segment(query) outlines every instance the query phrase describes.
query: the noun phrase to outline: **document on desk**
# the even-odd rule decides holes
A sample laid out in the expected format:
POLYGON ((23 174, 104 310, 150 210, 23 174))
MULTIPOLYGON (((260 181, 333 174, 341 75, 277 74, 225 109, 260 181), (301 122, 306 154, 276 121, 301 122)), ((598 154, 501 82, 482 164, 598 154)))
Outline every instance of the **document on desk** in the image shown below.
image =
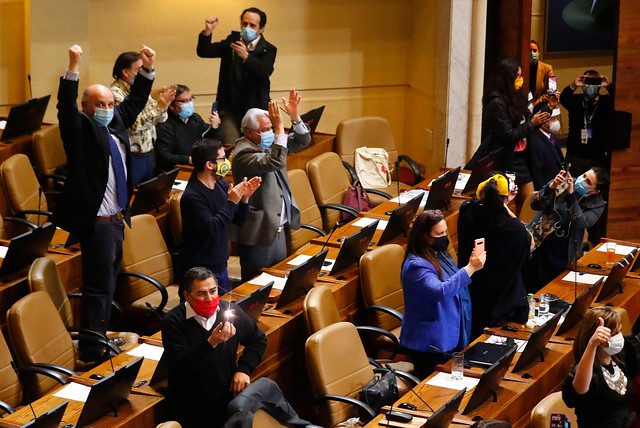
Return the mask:
MULTIPOLYGON (((637 247, 618 244, 617 244, 615 248, 615 254, 621 255, 625 256, 633 251, 637 247)), ((602 252, 607 252, 607 249, 605 243, 598 248, 597 247, 597 251, 602 252)))
MULTIPOLYGON (((373 218, 363 217, 357 221, 352 224, 353 226, 362 228, 371 224, 379 220, 377 219, 373 218)), ((378 230, 384 230, 389 222, 386 220, 380 220, 376 228, 378 230)))
POLYGON ((579 272, 571 271, 561 279, 564 281, 571 282, 571 283, 575 282, 583 284, 588 284, 592 285, 602 278, 607 278, 602 275, 591 274, 583 272, 579 272))
MULTIPOLYGON (((298 266, 308 260, 313 256, 301 254, 287 262, 288 265, 298 266)), ((331 271, 336 260, 334 259, 325 258, 323 265, 320 270, 327 271, 331 271)))
POLYGON ((263 273, 247 282, 250 284, 262 286, 267 284, 272 281, 274 282, 273 289, 279 290, 283 289, 286 282, 286 278, 272 275, 265 273, 263 273))
POLYGON ((475 387, 478 383, 480 379, 471 377, 464 376, 461 380, 454 380, 450 373, 446 373, 440 372, 428 381, 427 380, 427 385, 431 385, 450 389, 459 390, 466 388, 470 390, 475 387))
POLYGON ((5 129, 5 128, 7 121, 5 120, 0 120, 0 129, 5 129))
MULTIPOLYGON (((495 335, 491 335, 486 341, 485 339, 485 343, 500 344, 502 345, 507 344, 507 338, 505 337, 495 335)), ((517 347, 516 352, 523 352, 523 351, 526 346, 527 342, 526 340, 514 339, 514 342, 517 347)))
POLYGON ((0 246, 0 258, 3 259, 5 258, 8 250, 8 247, 6 246, 0 246))
POLYGON ((176 190, 185 191, 186 187, 188 182, 183 180, 175 180, 173 185, 172 188, 172 189, 176 190))
POLYGON ((457 181, 455 185, 454 190, 460 191, 461 192, 465 187, 469 179, 471 174, 462 172, 460 172, 458 176, 457 181))
POLYGON ((53 395, 60 398, 82 402, 86 402, 86 401, 91 389, 91 387, 74 382, 71 382, 55 393, 53 395))
POLYGON ((389 202, 395 203, 404 204, 408 202, 412 199, 420 195, 423 195, 420 205, 420 207, 425 207, 429 192, 425 190, 419 189, 412 189, 401 193, 399 196, 389 200, 389 202))
POLYGON ((164 351, 163 347, 151 345, 143 343, 127 352, 127 355, 138 357, 143 357, 150 360, 159 361, 164 351))

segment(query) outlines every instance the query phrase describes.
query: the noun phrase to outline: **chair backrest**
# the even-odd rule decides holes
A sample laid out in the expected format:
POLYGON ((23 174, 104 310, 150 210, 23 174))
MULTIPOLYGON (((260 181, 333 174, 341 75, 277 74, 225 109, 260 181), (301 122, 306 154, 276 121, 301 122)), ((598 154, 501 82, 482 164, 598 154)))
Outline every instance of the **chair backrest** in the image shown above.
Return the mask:
POLYGON ((533 409, 531 413, 531 428, 546 428, 550 426, 550 416, 555 413, 564 414, 569 418, 572 426, 577 426, 577 419, 574 410, 567 407, 562 399, 562 393, 559 391, 550 394, 541 400, 533 409))
POLYGON ((303 304, 303 311, 308 333, 312 334, 327 326, 341 321, 341 319, 331 289, 324 285, 315 285, 306 295, 303 304))
POLYGON ((15 408, 21 404, 22 396, 21 386, 17 375, 11 365, 12 358, 11 353, 3 334, 0 331, 0 400, 10 405, 15 408))
POLYGON ((182 243, 182 225, 181 210, 180 203, 183 192, 175 192, 170 196, 169 203, 169 210, 168 214, 169 218, 169 224, 173 241, 176 246, 180 246, 182 243))
MULTIPOLYGON (((344 167, 340 158, 335 152, 326 152, 312 159, 307 163, 306 168, 307 173, 317 204, 342 203, 344 195, 351 183, 348 172, 344 167)), ((334 210, 326 210, 322 214, 324 230, 330 230, 336 223, 339 219, 340 215, 338 211, 334 210)))
MULTIPOLYGON (((131 228, 125 227, 123 247, 123 257, 121 270, 142 273, 155 279, 166 286, 173 283, 173 269, 172 260, 161 232, 155 218, 149 214, 142 214, 131 218, 131 228)), ((125 310, 135 301, 154 292, 156 288, 147 282, 136 278, 126 277, 119 280, 117 288, 118 300, 125 310)))
POLYGON ((384 148, 388 152, 390 165, 393 165, 397 159, 398 155, 394 140, 389 123, 386 118, 371 116, 345 120, 339 123, 336 132, 336 138, 335 142, 336 151, 344 161, 354 166, 355 150, 360 147, 384 148))
MULTIPOLYGON (((401 246, 396 244, 388 244, 365 253, 360 260, 360 280, 365 306, 383 305, 404 313, 404 299, 401 278, 401 273, 405 252, 401 246)), ((372 311, 370 320, 372 324, 389 331, 400 326, 401 321, 390 315, 376 311, 372 311)))
MULTIPOLYGON (((2 180, 4 191, 9 205, 13 214, 25 210, 47 210, 47 201, 44 195, 40 196, 39 192, 40 186, 37 178, 28 157, 23 154, 15 154, 3 162, 0 166, 0 173, 2 180)), ((33 222, 37 222, 37 214, 28 214, 25 219, 33 222)))
POLYGON ((258 409, 253 416, 253 420, 252 427, 259 428, 286 428, 289 426, 279 422, 278 420, 270 415, 266 411, 262 409, 258 409))
POLYGON ((58 123, 41 129, 33 134, 32 150, 36 169, 39 175, 54 174, 56 167, 67 161, 58 123))
MULTIPOLYGON (((301 217, 301 223, 315 226, 321 229, 323 228, 322 217, 318 207, 310 184, 305 171, 301 169, 294 169, 288 171, 290 187, 293 197, 297 204, 301 217)), ((292 230, 287 227, 288 235, 288 254, 291 254, 314 238, 319 236, 318 234, 307 229, 292 230)))
POLYGON ((518 218, 525 223, 529 223, 536 213, 536 211, 531 208, 531 201, 535 196, 538 192, 532 192, 527 195, 525 200, 521 208, 518 218))
POLYGON ((626 309, 620 307, 616 307, 612 309, 618 313, 621 319, 621 331, 623 335, 627 335, 632 334, 632 326, 629 315, 626 309))
POLYGON ((30 267, 27 278, 29 286, 31 292, 40 291, 46 292, 50 297, 65 326, 69 327, 73 325, 73 315, 72 308, 55 263, 52 259, 46 257, 42 257, 35 260, 30 267))
MULTIPOLYGON (((48 363, 55 364, 75 370, 75 353, 72 340, 63 323, 51 299, 47 293, 42 291, 37 291, 27 295, 15 303, 9 310, 7 316, 7 324, 10 340, 15 357, 19 365, 29 365, 35 363, 48 363)), ((34 392, 40 397, 58 384, 50 378, 39 376, 34 392)))
MULTIPOLYGON (((318 397, 328 394, 334 394, 351 397, 355 397, 358 392, 371 381, 374 375, 356 328, 353 324, 346 322, 339 322, 328 326, 310 336, 307 340, 305 346, 305 352, 307 369, 314 394, 318 397)), ((352 408, 347 404, 333 401, 326 404, 326 409, 323 413, 330 421, 322 426, 334 426, 352 416, 352 408)))

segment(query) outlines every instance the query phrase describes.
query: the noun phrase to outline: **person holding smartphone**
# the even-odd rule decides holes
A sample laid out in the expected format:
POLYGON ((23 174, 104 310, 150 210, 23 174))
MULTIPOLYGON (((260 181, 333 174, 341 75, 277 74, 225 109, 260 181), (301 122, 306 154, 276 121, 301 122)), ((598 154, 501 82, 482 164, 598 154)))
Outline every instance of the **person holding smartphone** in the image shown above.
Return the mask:
POLYGON ((530 40, 529 77, 529 91, 532 95, 532 102, 534 106, 541 102, 548 101, 550 92, 552 94, 556 92, 556 89, 551 90, 549 82, 551 77, 555 77, 552 66, 549 64, 540 61, 540 53, 539 44, 534 40, 530 40))

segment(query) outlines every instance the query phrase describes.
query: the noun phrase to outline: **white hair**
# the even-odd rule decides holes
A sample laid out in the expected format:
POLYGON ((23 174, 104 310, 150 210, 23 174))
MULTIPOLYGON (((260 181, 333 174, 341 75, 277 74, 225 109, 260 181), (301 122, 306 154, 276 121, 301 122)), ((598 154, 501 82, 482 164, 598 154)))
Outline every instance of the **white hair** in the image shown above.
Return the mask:
POLYGON ((256 130, 260 129, 259 118, 261 117, 265 117, 265 114, 268 114, 268 111, 262 109, 256 108, 250 108, 246 113, 241 122, 241 131, 244 135, 245 130, 249 129, 256 130))

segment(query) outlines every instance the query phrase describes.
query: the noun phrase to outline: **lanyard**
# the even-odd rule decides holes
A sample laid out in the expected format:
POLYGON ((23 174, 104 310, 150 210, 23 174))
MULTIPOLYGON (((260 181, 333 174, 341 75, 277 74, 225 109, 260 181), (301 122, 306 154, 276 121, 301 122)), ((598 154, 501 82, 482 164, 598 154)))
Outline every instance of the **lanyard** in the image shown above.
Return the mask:
POLYGON ((595 106, 593 111, 590 116, 587 116, 587 105, 583 100, 584 120, 584 128, 587 129, 591 128, 591 125, 592 119, 598 107, 597 101, 595 101, 595 106))

